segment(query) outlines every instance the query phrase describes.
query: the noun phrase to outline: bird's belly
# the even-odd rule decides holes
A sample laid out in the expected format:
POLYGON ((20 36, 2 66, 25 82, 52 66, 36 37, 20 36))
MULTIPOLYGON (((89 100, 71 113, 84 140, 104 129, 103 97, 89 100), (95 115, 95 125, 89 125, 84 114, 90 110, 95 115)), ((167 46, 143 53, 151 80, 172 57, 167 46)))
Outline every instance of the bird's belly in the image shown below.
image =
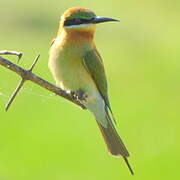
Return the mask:
POLYGON ((63 57, 64 56, 60 56, 60 57, 52 59, 50 59, 49 66, 50 69, 56 81, 57 86, 58 86, 65 90, 70 91, 77 91, 80 89, 88 93, 94 89, 96 92, 96 86, 87 70, 85 68, 81 59, 77 57, 69 57, 68 59, 63 57))

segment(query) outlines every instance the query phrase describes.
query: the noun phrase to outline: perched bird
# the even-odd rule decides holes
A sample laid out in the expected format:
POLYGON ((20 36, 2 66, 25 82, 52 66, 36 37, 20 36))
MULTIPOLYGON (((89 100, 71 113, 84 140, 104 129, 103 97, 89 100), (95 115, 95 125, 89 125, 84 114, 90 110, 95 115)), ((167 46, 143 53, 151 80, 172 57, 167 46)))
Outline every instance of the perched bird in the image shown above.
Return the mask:
POLYGON ((97 123, 100 129, 109 151, 112 155, 117 156, 122 156, 131 172, 133 175, 133 171, 128 162, 127 158, 129 154, 125 146, 117 132, 115 127, 115 123, 109 101, 107 83, 103 62, 96 48, 94 40, 94 35, 96 28, 96 24, 104 22, 113 21, 119 21, 114 19, 110 18, 96 16, 91 10, 85 8, 75 7, 73 8, 67 9, 61 17, 60 22, 59 29, 56 37, 53 41, 50 49, 49 62, 49 67, 56 82, 56 84, 64 90, 69 92, 75 95, 78 99, 95 117, 97 123))

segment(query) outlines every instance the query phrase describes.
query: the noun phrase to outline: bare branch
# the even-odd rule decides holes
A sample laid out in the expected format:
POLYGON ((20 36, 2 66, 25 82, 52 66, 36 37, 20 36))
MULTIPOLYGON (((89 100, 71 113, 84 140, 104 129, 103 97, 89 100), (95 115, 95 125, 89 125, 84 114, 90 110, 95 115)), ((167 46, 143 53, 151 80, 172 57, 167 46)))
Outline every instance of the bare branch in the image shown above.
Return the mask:
MULTIPOLYGON (((37 56, 37 57, 29 70, 26 70, 4 58, 0 56, 0 65, 1 65, 10 70, 18 74, 22 79, 8 102, 6 106, 6 110, 8 110, 8 109, 18 92, 25 82, 25 81, 29 80, 50 91, 70 101, 79 106, 83 109, 86 109, 84 105, 79 102, 78 99, 73 96, 60 88, 52 84, 38 76, 31 72, 37 62, 39 58, 39 56, 37 56)), ((0 55, 8 54, 9 55, 17 55, 19 58, 20 59, 22 55, 22 53, 20 53, 12 51, 0 51, 0 55)))

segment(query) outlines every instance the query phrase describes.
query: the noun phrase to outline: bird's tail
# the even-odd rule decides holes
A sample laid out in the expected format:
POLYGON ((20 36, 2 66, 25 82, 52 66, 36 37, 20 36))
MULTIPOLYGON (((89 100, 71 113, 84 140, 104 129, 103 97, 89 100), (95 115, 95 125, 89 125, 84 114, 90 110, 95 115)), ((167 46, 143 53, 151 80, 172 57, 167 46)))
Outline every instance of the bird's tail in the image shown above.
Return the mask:
POLYGON ((124 159, 132 175, 134 174, 132 169, 128 161, 127 157, 129 157, 129 154, 123 142, 117 132, 113 123, 110 118, 109 114, 107 112, 106 117, 107 123, 107 127, 105 127, 97 120, 96 120, 99 127, 101 131, 103 137, 106 143, 108 149, 111 154, 115 156, 119 156, 121 155, 124 159))

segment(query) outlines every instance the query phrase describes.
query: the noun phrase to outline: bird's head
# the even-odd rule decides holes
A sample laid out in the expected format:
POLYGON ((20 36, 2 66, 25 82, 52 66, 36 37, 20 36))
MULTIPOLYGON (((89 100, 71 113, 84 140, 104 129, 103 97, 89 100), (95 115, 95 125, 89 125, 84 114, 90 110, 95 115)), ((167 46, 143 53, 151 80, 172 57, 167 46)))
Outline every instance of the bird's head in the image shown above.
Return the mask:
POLYGON ((104 22, 113 21, 118 21, 118 20, 110 18, 97 16, 96 17, 95 13, 88 9, 84 8, 77 7, 73 7, 65 11, 63 15, 61 17, 60 24, 61 28, 64 28, 65 30, 82 31, 95 31, 95 28, 96 24, 104 22))

